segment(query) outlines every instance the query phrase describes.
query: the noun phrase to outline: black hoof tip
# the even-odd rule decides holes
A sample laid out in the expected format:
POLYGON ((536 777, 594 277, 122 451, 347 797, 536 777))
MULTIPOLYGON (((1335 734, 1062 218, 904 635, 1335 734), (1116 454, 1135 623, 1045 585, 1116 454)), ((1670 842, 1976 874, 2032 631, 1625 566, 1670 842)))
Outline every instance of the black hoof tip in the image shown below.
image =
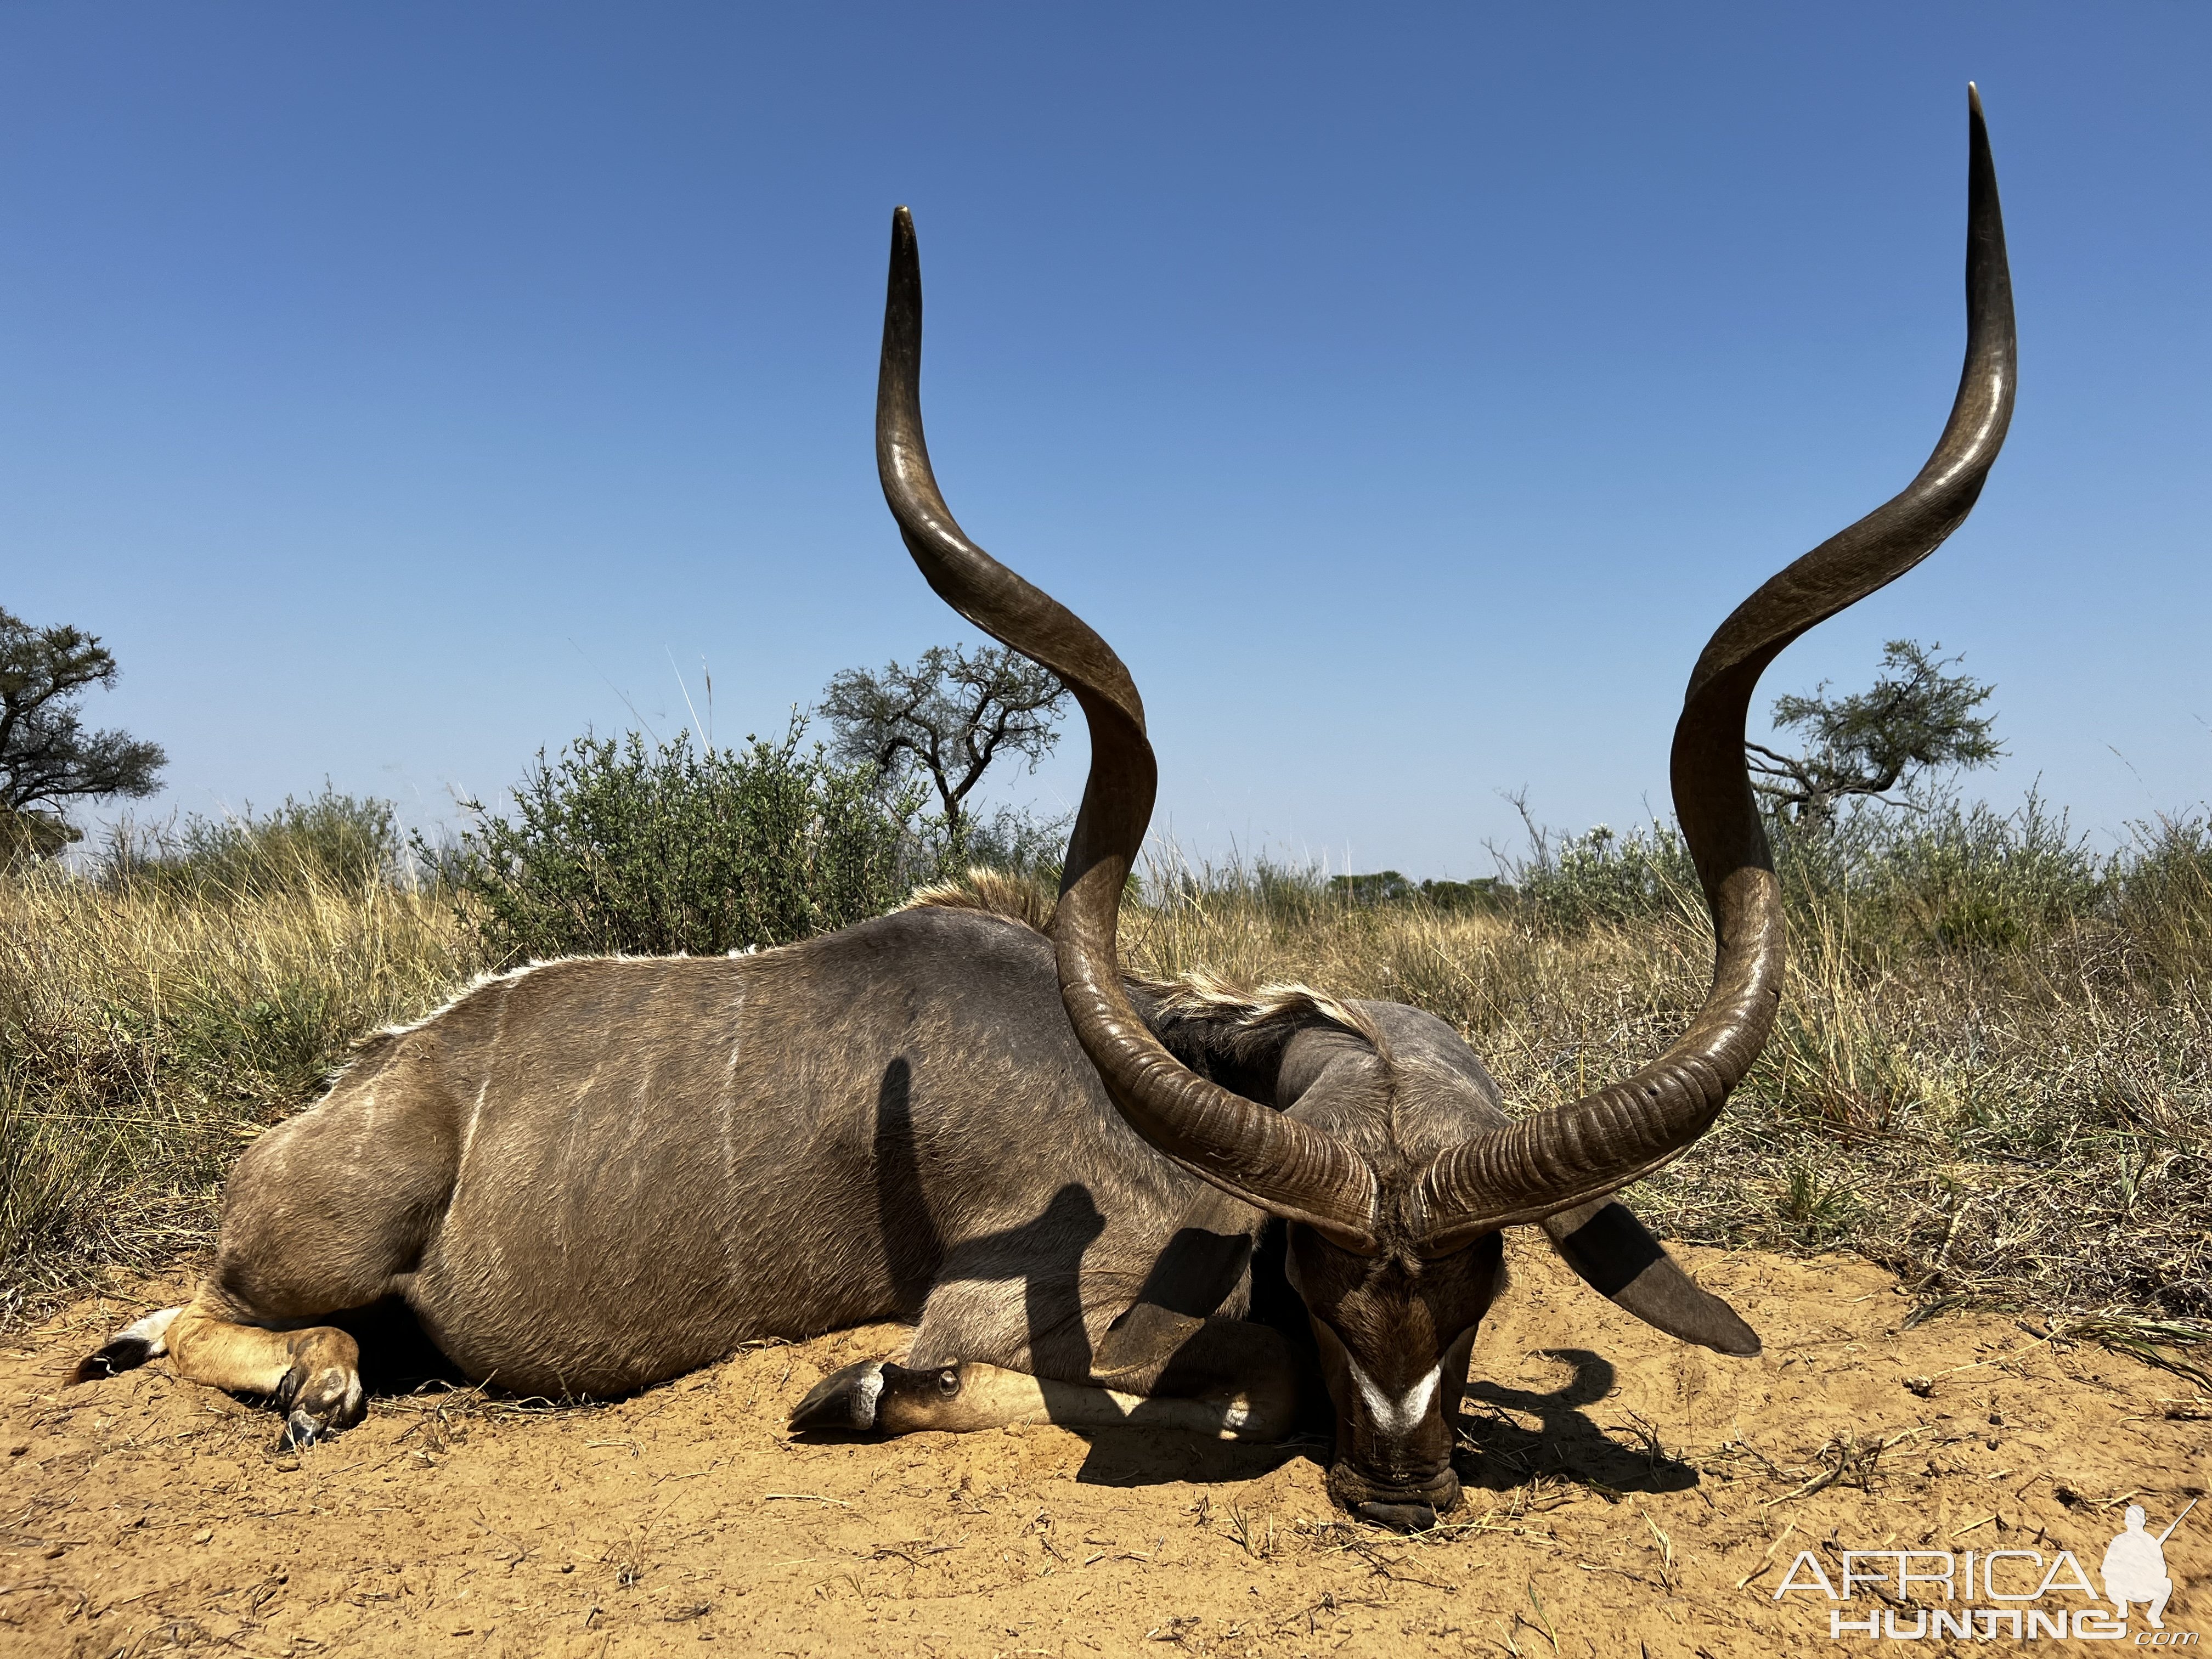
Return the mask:
POLYGON ((1396 1504, 1366 1502, 1357 1504, 1355 1512, 1360 1519, 1401 1532, 1413 1532, 1429 1529, 1436 1524, 1436 1510, 1427 1504, 1415 1503, 1396 1504))
POLYGON ((790 1415, 789 1426, 793 1431, 866 1432, 875 1427, 877 1403, 884 1385, 882 1363, 871 1361, 848 1365, 819 1382, 802 1400, 790 1415))
POLYGON ((84 1382, 109 1377, 143 1365, 151 1355, 151 1344, 142 1338, 119 1336, 80 1362, 70 1380, 73 1382, 84 1382))

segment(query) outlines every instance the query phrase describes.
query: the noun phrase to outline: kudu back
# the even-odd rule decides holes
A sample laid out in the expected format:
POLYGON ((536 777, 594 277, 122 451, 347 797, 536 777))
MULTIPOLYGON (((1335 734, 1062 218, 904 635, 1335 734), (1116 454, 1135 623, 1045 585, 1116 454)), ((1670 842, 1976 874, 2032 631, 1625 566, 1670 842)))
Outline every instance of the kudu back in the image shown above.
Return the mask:
POLYGON ((959 529, 930 471, 919 399, 922 295, 911 218, 895 215, 877 419, 878 471, 902 539, 929 585, 972 623, 1056 673, 1077 696, 1091 737, 1091 769, 1054 906, 986 876, 837 934, 738 958, 560 960, 484 981, 422 1022, 372 1038, 318 1105, 257 1140, 228 1181, 215 1264, 190 1304, 137 1321, 80 1366, 88 1379, 167 1355, 179 1376, 273 1399, 302 1443, 346 1427, 363 1411, 357 1345, 332 1316, 397 1297, 463 1373, 517 1391, 571 1397, 621 1394, 711 1363, 743 1342, 894 1318, 917 1327, 904 1358, 856 1364, 823 1381, 793 1413, 799 1431, 882 1434, 1053 1419, 1273 1438, 1312 1407, 1334 1420, 1331 1492, 1369 1520, 1419 1527, 1457 1501, 1453 1432, 1476 1328, 1502 1282, 1501 1229, 1538 1224, 1590 1284, 1656 1327, 1730 1355, 1756 1354, 1758 1339, 1727 1306, 1695 1286, 1612 1194, 1675 1158, 1708 1127, 1767 1039, 1783 981, 1783 921, 1772 863, 1744 764, 1745 718, 1761 672, 1798 635, 1911 569, 1966 518, 2002 441, 2014 398, 2014 327, 1999 203, 1978 98, 1970 88, 1966 362, 1954 407, 1929 461, 1903 493, 1772 577, 1722 623, 1694 665, 1672 749, 1673 799, 1715 921, 1713 987, 1680 1037, 1644 1067, 1578 1101, 1512 1119, 1482 1065, 1444 1022, 1408 1006, 1125 975, 1115 949, 1120 902, 1152 809, 1157 775, 1138 691, 1115 653, 1079 617, 984 552, 959 529))

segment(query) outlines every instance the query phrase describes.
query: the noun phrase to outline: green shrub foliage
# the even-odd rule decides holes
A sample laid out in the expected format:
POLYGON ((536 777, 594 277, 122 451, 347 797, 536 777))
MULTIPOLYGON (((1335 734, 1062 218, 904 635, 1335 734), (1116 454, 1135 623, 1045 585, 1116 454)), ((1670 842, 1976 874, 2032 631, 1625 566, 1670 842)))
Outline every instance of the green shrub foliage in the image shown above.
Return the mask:
POLYGON ((543 754, 513 794, 513 815, 501 817, 471 802, 477 822, 441 866, 495 962, 581 954, 714 954, 788 943, 879 915, 902 901, 919 873, 915 826, 918 793, 885 794, 872 767, 838 767, 818 747, 802 748, 803 723, 796 721, 781 742, 751 738, 739 749, 696 750, 687 735, 652 747, 635 732, 620 739, 581 738, 550 763, 543 754))
POLYGON ((303 889, 322 884, 350 889, 393 878, 398 873, 404 847, 392 805, 384 799, 346 794, 328 786, 304 801, 289 796, 281 806, 267 812, 245 811, 219 818, 192 815, 179 828, 146 831, 125 827, 111 839, 100 871, 110 882, 149 883, 210 897, 303 889))
POLYGON ((1471 880, 1423 879, 1417 882, 1394 870, 1328 877, 1327 888, 1331 896, 1354 907, 1370 908, 1420 902, 1444 914, 1488 912, 1500 908, 1507 895, 1498 878, 1482 878, 1471 880))
MULTIPOLYGON (((2140 854, 2104 858, 2033 793, 2012 813, 1952 798, 1860 804, 1814 828, 1775 815, 1767 824, 1776 867, 1794 928, 1848 912, 1858 933, 1953 952, 2007 951, 2033 945, 2072 921, 2108 910, 2132 881, 2139 887, 2153 871, 2185 888, 2196 870, 2186 826, 2164 825, 2140 854)), ((1698 872, 1676 827, 1658 821, 1621 835, 1603 825, 1565 839, 1538 835, 1533 853, 1510 872, 1510 896, 1530 921, 1562 932, 1674 913, 1703 914, 1698 872)))
POLYGON ((127 822, 115 828, 92 867, 96 878, 109 887, 145 888, 210 900, 328 887, 356 889, 399 877, 404 849, 392 805, 386 800, 343 793, 328 785, 305 801, 289 796, 281 806, 262 813, 252 808, 219 817, 198 815, 153 827, 127 822))

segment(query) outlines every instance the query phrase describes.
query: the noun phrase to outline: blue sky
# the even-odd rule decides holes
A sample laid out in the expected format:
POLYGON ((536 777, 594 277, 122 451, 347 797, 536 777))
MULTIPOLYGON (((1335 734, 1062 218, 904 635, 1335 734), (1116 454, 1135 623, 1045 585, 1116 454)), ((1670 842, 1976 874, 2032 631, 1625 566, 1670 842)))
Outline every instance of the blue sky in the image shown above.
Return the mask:
MULTIPOLYGON (((413 823, 451 822, 453 792, 496 795, 538 749, 643 719, 671 735, 711 667, 717 738, 775 730, 836 671, 968 636, 907 562, 875 483, 869 427, 890 208, 915 208, 931 307, 924 391, 939 477, 970 532, 1099 626, 1143 688, 1164 771, 1159 826, 1199 855, 1243 845, 1422 874, 1484 874, 1516 787, 1555 825, 1631 822, 1664 803, 1666 744, 1690 662, 1719 617, 1771 570, 1902 487, 1940 428, 1960 356, 1966 82, 1984 92, 2010 232, 2023 360, 2013 436, 1974 517, 1929 564, 1788 652, 1765 691, 1867 681, 1888 637, 1939 640, 1990 681, 2010 759, 1977 786, 2002 801, 2034 783, 2100 836, 2212 796, 2212 665, 2208 665, 2206 207, 2212 12, 2196 3, 1345 7, 76 6, 0 5, 0 606, 100 632, 125 670, 92 713, 168 748, 167 810, 213 811, 335 785, 394 798, 413 823)), ((1053 804, 1080 787, 1080 734, 1011 794, 1053 804)))

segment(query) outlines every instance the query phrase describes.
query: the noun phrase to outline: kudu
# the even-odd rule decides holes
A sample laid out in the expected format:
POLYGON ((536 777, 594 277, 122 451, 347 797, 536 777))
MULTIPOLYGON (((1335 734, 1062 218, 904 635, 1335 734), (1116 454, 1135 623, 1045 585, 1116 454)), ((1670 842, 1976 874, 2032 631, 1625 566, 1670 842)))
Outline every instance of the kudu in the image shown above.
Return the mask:
POLYGON ((926 453, 918 392, 922 297, 911 220, 895 215, 876 429, 881 481, 907 547, 934 590, 974 624, 1057 673, 1079 699, 1093 744, 1089 777, 1051 916, 949 894, 830 936, 737 958, 558 960, 487 981, 421 1023, 373 1038, 318 1106, 261 1136, 229 1180, 216 1263, 191 1304, 136 1322, 82 1364, 90 1377, 167 1352, 179 1376, 273 1398, 301 1443, 349 1425, 363 1410, 356 1342, 332 1317, 396 1296, 462 1373, 516 1390, 580 1397, 629 1391, 713 1362, 741 1342, 895 1318, 917 1324, 905 1362, 857 1364, 823 1380, 792 1415, 798 1430, 889 1433, 1029 1421, 1153 1423, 1224 1435, 1278 1437, 1317 1381, 1335 1419, 1331 1492, 1367 1519, 1418 1527, 1456 1500, 1452 1434, 1476 1328, 1502 1283, 1501 1228, 1536 1224, 1594 1286, 1658 1328, 1730 1355, 1757 1353, 1753 1331, 1687 1278, 1611 1194, 1672 1160, 1706 1130, 1767 1039, 1784 978, 1783 911, 1744 763, 1745 715, 1760 672, 1791 640, 1918 563, 1967 515, 2003 438, 2014 397, 2014 326, 1998 198, 1978 98, 1971 100, 1966 369, 1933 458, 1904 493, 1771 579, 1724 622, 1696 662, 1672 748, 1673 798, 1714 920, 1713 986, 1683 1036, 1640 1071, 1572 1103, 1509 1119, 1492 1078, 1443 1021, 1408 1006, 1126 978, 1116 965, 1117 914, 1154 801, 1156 767, 1131 676, 1095 631, 970 542, 945 505, 926 453))

